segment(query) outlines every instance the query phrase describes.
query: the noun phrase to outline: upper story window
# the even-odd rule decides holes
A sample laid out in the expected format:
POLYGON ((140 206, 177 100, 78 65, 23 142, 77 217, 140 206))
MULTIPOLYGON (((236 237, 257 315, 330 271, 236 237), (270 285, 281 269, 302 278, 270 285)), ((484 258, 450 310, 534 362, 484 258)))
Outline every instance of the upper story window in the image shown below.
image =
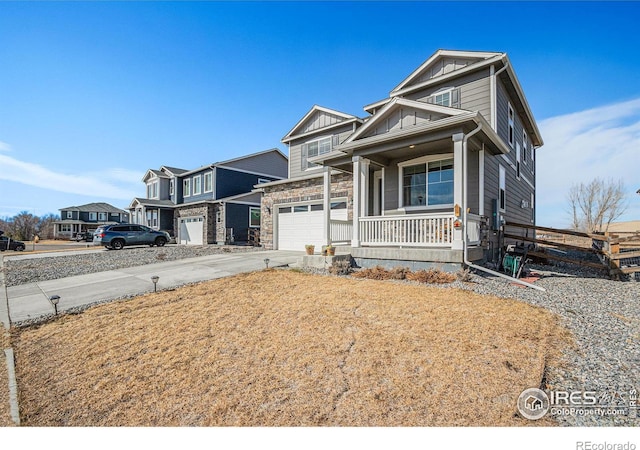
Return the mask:
POLYGON ((71 219, 73 218, 73 214, 72 211, 66 211, 66 217, 67 219, 71 219))
POLYGON ((175 181, 174 179, 170 179, 169 184, 169 193, 172 197, 174 195, 175 187, 175 181))
POLYGON ((448 158, 434 161, 427 161, 416 164, 409 164, 400 166, 402 187, 400 204, 404 207, 417 207, 444 206, 453 204, 453 191, 454 187, 453 178, 453 159, 448 158))
POLYGON ((92 221, 96 221, 97 219, 97 213, 95 212, 89 212, 89 220, 92 221))
POLYGON ((199 175, 194 177, 193 178, 193 190, 192 195, 197 195, 201 194, 201 176, 199 175))
POLYGON ((208 172, 204 174, 204 192, 212 192, 213 188, 212 183, 212 172, 208 172))
POLYGON ((520 143, 516 143, 516 176, 519 180, 520 179, 521 171, 521 150, 520 143))
POLYGON ((154 181, 147 184, 147 198, 157 198, 158 196, 158 181, 154 181))
POLYGON ((448 107, 451 106, 451 91, 447 91, 442 93, 434 95, 434 104, 448 107))
POLYGON ((105 212, 102 212, 98 213, 98 220, 102 221, 106 221, 107 219, 107 213, 105 212))
POLYGON ((510 103, 508 103, 508 141, 510 146, 512 147, 514 146, 515 136, 515 116, 514 111, 510 103))
POLYGON ((183 182, 183 197, 187 197, 191 195, 191 179, 184 179, 183 182))
POLYGON ((329 153, 333 147, 338 144, 338 134, 333 136, 324 138, 306 143, 302 145, 302 170, 320 167, 318 164, 310 163, 308 159, 324 154, 329 153))
POLYGON ((528 152, 528 137, 526 132, 523 128, 523 139, 522 155, 523 161, 526 165, 527 164, 528 152))

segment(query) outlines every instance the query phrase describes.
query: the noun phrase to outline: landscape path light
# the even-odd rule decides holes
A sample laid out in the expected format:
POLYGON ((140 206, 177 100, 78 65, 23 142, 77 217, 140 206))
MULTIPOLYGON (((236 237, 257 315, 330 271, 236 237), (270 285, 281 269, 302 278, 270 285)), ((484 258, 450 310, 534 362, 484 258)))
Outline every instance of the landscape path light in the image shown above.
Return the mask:
POLYGON ((265 264, 267 269, 269 268, 269 264, 270 260, 269 258, 265 258, 264 261, 265 264))
POLYGON ((56 315, 58 314, 57 306, 60 300, 60 296, 58 295, 53 295, 48 298, 54 307, 55 316, 56 315))
POLYGON ((157 284, 159 280, 159 276, 155 275, 151 277, 151 279, 154 284, 154 292, 157 292, 157 284))

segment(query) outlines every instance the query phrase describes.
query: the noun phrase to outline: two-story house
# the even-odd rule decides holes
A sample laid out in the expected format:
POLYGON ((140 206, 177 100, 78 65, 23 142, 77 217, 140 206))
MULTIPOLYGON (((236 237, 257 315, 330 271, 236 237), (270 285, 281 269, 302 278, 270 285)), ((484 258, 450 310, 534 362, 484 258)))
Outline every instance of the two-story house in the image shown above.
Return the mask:
POLYGON ((97 203, 91 203, 79 206, 72 206, 60 209, 60 220, 54 221, 54 238, 73 238, 80 233, 85 233, 93 230, 103 225, 129 222, 129 213, 113 206, 107 203, 99 202, 97 203))
POLYGON ((364 266, 391 260, 416 267, 418 262, 460 265, 464 262, 497 258, 500 232, 504 221, 535 223, 535 150, 544 143, 513 67, 505 53, 439 50, 391 90, 389 96, 364 107, 368 115, 363 118, 318 106, 312 107, 281 140, 289 149, 289 179, 262 184, 262 241, 267 248, 303 250, 305 244, 349 246, 354 260, 364 266))
POLYGON ((277 148, 207 165, 191 170, 162 166, 159 170, 149 169, 142 179, 146 187, 146 197, 133 199, 129 207, 132 223, 143 224, 155 229, 167 230, 176 237, 177 243, 194 245, 245 242, 249 239, 249 229, 260 229, 260 192, 252 192, 254 185, 281 180, 287 177, 288 158, 277 148))

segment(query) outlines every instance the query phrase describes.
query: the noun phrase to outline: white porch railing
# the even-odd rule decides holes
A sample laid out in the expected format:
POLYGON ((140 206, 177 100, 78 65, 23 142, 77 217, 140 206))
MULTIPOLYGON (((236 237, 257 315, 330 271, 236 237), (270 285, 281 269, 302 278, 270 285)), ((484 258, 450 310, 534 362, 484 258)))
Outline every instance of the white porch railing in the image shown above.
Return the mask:
POLYGON ((417 214, 415 215, 361 217, 359 220, 361 245, 376 246, 401 246, 450 247, 452 242, 454 216, 447 214, 417 214))
POLYGON ((345 244, 350 245, 352 240, 353 232, 353 226, 352 221, 334 220, 330 220, 330 239, 332 244, 345 244))
POLYGON ((481 224, 482 220, 481 216, 473 214, 467 214, 467 241, 469 245, 479 245, 481 241, 481 224))

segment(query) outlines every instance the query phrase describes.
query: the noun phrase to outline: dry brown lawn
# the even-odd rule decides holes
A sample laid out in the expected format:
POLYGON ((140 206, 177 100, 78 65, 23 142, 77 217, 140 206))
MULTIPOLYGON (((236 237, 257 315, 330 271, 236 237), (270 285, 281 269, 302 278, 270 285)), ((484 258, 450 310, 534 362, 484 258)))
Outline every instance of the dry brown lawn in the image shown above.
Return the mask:
POLYGON ((8 376, 5 356, 4 349, 10 347, 10 343, 9 336, 2 325, 0 323, 0 427, 14 426, 14 423, 11 419, 10 412, 8 382, 8 376))
POLYGON ((341 278, 271 270, 232 277, 93 308, 79 315, 62 316, 50 323, 21 330, 14 335, 23 425, 40 426, 187 426, 389 426, 532 425, 514 414, 517 397, 524 388, 539 386, 547 357, 560 345, 560 332, 551 313, 519 302, 465 292, 393 282, 341 278))

